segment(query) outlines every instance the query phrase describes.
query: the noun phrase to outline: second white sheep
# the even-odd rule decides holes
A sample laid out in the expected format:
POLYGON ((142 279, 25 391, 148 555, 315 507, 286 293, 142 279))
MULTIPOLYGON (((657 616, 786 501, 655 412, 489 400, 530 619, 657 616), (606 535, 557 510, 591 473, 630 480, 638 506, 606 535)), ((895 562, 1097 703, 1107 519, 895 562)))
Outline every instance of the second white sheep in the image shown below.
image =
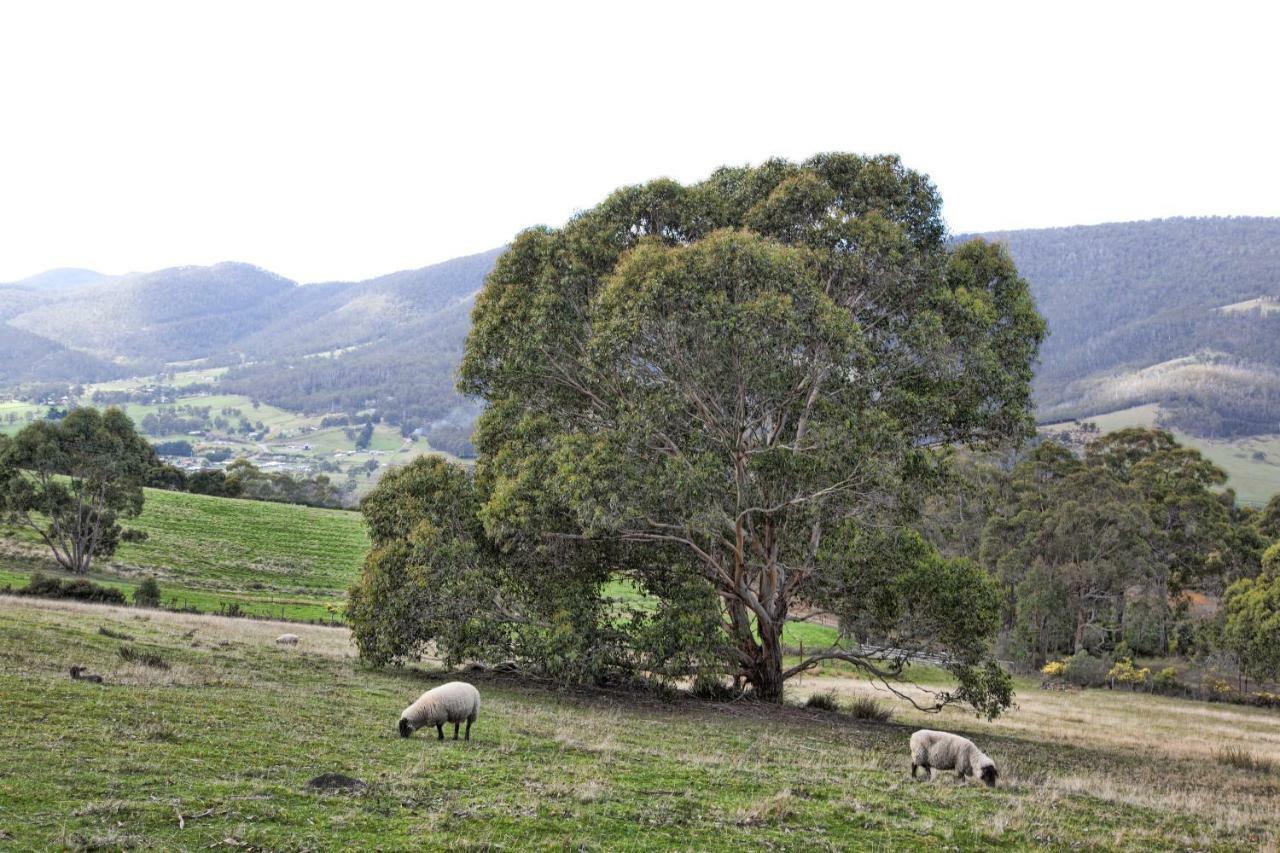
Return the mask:
POLYGON ((401 737, 409 737, 415 730, 428 726, 436 726, 439 740, 444 740, 443 725, 447 722, 454 723, 454 739, 458 740, 459 726, 464 720, 466 724, 465 740, 469 740, 470 726, 476 721, 480 704, 479 691, 468 683, 454 681, 438 686, 427 691, 401 713, 398 725, 401 737))

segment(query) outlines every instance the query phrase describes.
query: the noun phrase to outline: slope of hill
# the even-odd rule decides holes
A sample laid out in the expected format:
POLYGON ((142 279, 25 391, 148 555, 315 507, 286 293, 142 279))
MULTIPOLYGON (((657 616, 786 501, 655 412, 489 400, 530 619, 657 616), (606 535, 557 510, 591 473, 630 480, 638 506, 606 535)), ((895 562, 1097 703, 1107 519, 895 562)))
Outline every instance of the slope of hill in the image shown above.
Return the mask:
MULTIPOLYGON (((0 838, 12 849, 504 849, 891 850, 1076 848, 1237 850, 1274 848, 1280 827, 1273 776, 1264 769, 1279 758, 1273 711, 1166 698, 1123 690, 1045 691, 1020 678, 1018 710, 989 723, 957 708, 931 715, 896 702, 889 724, 823 710, 653 697, 631 691, 570 689, 524 677, 465 672, 484 695, 470 741, 438 741, 428 729, 406 739, 395 735, 394 722, 408 700, 457 672, 360 667, 345 629, 8 598, 0 603, 0 704, 10 715, 0 787, 4 810, 0 838), (1001 767, 995 791, 941 772, 931 783, 908 779, 907 737, 918 727, 944 728, 972 736, 1001 767), (77 683, 66 676, 71 663, 104 675, 105 685, 77 683), (329 774, 353 776, 354 791, 324 790, 329 774), (122 648, 163 661, 164 668, 126 662, 122 648), (280 647, 274 638, 286 630, 301 636, 297 647, 280 647), (1257 766, 1222 760, 1225 753, 1256 757, 1257 766)), ((843 710, 859 699, 885 702, 885 692, 865 679, 805 676, 791 700, 830 690, 843 710)))
POLYGON ((58 268, 39 273, 11 283, 0 285, 0 287, 13 287, 41 291, 52 291, 72 288, 104 281, 110 277, 92 270, 77 268, 58 268))
POLYGON ((463 449, 474 409, 453 391, 453 374, 467 329, 471 302, 501 249, 360 282, 334 282, 304 286, 250 265, 226 263, 208 267, 181 267, 45 291, 15 286, 0 287, 0 304, 0 386, 56 380, 79 383, 161 372, 169 364, 199 360, 207 365, 236 367, 225 379, 226 390, 305 412, 322 413, 378 409, 393 425, 450 431, 452 449, 463 449))
MULTIPOLYGON (((148 534, 143 542, 122 542, 114 558, 97 566, 91 579, 130 592, 146 576, 155 576, 161 585, 165 606, 190 607, 210 613, 235 604, 243 613, 302 620, 325 620, 333 616, 330 605, 339 610, 369 546, 364 523, 359 513, 147 489, 143 513, 126 526, 148 534)), ((32 570, 57 575, 60 570, 31 531, 0 526, 0 585, 24 586, 32 570)))
MULTIPOLYGON (((158 371, 164 364, 194 360, 232 368, 224 380, 228 389, 296 411, 323 413, 378 409, 393 425, 450 431, 464 439, 473 409, 453 391, 453 377, 468 325, 471 301, 501 249, 370 280, 300 285, 243 263, 181 268, 43 289, 0 285, 0 384, 59 379, 76 382, 158 371)), ((1219 438, 1280 433, 1280 218, 1177 219, 983 234, 1008 245, 1051 327, 1034 383, 1041 421, 1090 416, 1136 405, 1159 404, 1161 422, 1197 436, 1219 438)))
POLYGON ((1006 243, 1051 326, 1036 377, 1036 394, 1041 420, 1090 415, 1139 404, 1159 403, 1168 422, 1191 433, 1218 437, 1280 432, 1280 313, 1267 309, 1280 295, 1280 219, 1270 218, 1173 219, 1079 227, 991 233, 983 236, 1006 243))

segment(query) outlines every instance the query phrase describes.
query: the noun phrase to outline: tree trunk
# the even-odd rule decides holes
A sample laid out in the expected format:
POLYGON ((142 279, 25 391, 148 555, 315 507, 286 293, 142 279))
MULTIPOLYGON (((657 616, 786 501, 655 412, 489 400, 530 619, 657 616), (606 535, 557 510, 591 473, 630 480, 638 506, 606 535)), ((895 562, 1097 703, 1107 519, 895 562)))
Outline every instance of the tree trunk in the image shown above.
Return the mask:
POLYGON ((762 701, 782 702, 783 692, 781 631, 778 625, 759 624, 760 640, 754 651, 754 661, 747 674, 748 680, 756 697, 762 701))

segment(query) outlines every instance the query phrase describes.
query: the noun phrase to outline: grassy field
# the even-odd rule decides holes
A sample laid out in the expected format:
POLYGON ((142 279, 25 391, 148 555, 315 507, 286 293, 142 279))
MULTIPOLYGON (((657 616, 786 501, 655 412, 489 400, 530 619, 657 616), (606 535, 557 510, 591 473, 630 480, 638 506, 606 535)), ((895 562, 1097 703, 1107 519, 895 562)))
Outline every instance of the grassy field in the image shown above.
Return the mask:
MULTIPOLYGON (((1264 505, 1272 495, 1280 493, 1280 435, 1258 436, 1232 440, 1204 439, 1174 430, 1175 437, 1183 444, 1196 449, 1223 469, 1229 476, 1229 486, 1235 489, 1241 503, 1256 506, 1264 505)), ((1154 426, 1160 409, 1155 403, 1082 419, 1094 422, 1103 433, 1134 426, 1154 426)), ((1056 425, 1045 429, 1049 433, 1062 426, 1056 425)))
MULTIPOLYGON (((1097 691, 1068 694, 1023 692, 1017 709, 991 725, 955 711, 928 718, 900 710, 889 723, 863 722, 846 713, 677 700, 665 703, 641 694, 572 691, 483 674, 469 674, 484 698, 472 742, 398 737, 393 726, 402 707, 446 673, 366 670, 355 661, 345 630, 303 626, 298 647, 276 646, 280 623, 4 598, 0 603, 0 707, 6 708, 6 761, 0 764, 0 845, 20 849, 145 847, 175 849, 741 849, 835 850, 968 849, 1253 849, 1273 846, 1280 823, 1279 776, 1218 763, 1215 752, 1234 745, 1280 762, 1280 718, 1272 713, 1097 691), (908 779, 907 736, 920 722, 962 731, 976 738, 1003 770, 996 790, 943 777, 927 783, 908 779), (367 784, 354 794, 310 790, 306 783, 324 773, 343 773, 367 784), (167 670, 123 661, 120 647, 160 656, 167 670), (72 682, 65 672, 74 663, 105 676, 105 685, 72 682)), ((810 678, 790 692, 797 704, 810 690, 837 691, 843 702, 872 688, 855 678, 810 678)))
MULTIPOLYGON (((334 619, 368 549, 367 536, 359 513, 264 502, 226 499, 148 489, 142 515, 126 525, 147 532, 146 542, 122 543, 112 561, 99 564, 91 578, 130 591, 148 574, 157 577, 166 605, 195 608, 213 613, 232 602, 249 614, 301 620, 334 619)), ((0 584, 22 585, 32 571, 58 572, 33 532, 9 530, 0 547, 0 584)))

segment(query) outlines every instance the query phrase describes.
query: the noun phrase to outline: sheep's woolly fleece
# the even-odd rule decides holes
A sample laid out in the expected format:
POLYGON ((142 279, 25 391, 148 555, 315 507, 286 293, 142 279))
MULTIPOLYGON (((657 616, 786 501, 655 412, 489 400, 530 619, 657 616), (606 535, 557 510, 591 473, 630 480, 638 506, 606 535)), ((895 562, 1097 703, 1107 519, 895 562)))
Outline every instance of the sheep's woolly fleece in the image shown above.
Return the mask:
POLYGON ((927 775, 931 769, 954 770, 958 775, 979 778, 990 787, 995 785, 997 771, 994 762, 967 738, 950 733, 931 730, 919 730, 911 735, 910 744, 912 763, 912 777, 914 778, 918 767, 925 767, 927 775))
POLYGON ((438 686, 427 691, 403 711, 400 717, 399 728, 402 735, 406 736, 416 730, 428 726, 438 726, 446 723, 475 722, 480 704, 479 690, 467 683, 454 681, 438 686))

